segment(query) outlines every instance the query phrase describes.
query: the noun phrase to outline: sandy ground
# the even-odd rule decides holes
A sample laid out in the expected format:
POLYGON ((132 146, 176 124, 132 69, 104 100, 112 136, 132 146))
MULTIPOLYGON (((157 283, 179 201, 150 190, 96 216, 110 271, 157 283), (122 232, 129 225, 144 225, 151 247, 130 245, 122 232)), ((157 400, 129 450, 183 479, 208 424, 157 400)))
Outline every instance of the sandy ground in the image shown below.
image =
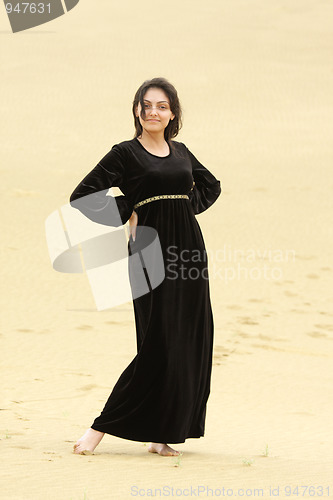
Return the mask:
POLYGON ((1 314, 2 387, 0 432, 2 461, 1 497, 16 500, 86 500, 142 498, 149 496, 200 497, 227 496, 249 496, 265 498, 328 497, 333 495, 332 385, 333 381, 332 240, 332 87, 332 3, 328 0, 231 1, 112 2, 100 0, 97 5, 82 1, 68 14, 34 29, 12 35, 4 9, 0 18, 1 58, 1 122, 2 279, 1 314), (197 216, 210 256, 211 294, 215 327, 214 362, 205 437, 176 446, 183 454, 179 459, 149 454, 146 443, 134 442, 106 435, 93 456, 73 455, 72 446, 100 412, 116 380, 135 355, 135 329, 132 303, 97 312, 86 275, 57 273, 50 264, 43 223, 50 213, 67 203, 73 189, 115 143, 133 137, 131 105, 136 89, 145 79, 163 75, 177 87, 184 109, 184 127, 178 137, 222 183, 223 194, 211 209, 197 216))

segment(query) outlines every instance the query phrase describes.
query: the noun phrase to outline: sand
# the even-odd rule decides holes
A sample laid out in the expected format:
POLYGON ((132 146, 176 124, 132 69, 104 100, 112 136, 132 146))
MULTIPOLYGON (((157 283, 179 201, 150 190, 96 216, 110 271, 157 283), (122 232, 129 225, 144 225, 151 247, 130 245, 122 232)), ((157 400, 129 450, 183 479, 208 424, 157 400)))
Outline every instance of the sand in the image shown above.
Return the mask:
POLYGON ((234 1, 212 0, 205 2, 111 2, 99 0, 98 5, 82 1, 68 14, 37 28, 13 34, 4 10, 0 19, 1 53, 1 117, 2 283, 1 306, 2 394, 0 415, 1 473, 1 497, 16 500, 89 500, 158 497, 202 497, 250 496, 287 498, 332 496, 333 435, 332 431, 333 335, 332 287, 332 127, 333 123, 332 23, 333 5, 327 0, 234 1), (184 109, 184 126, 178 137, 221 182, 223 194, 209 210, 197 216, 208 249, 211 292, 215 329, 214 362, 205 437, 174 446, 183 453, 179 459, 147 453, 147 444, 106 435, 92 456, 73 455, 72 446, 99 414, 116 380, 136 354, 134 314, 131 302, 98 312, 86 275, 58 273, 52 268, 45 237, 45 219, 66 203, 73 189, 115 143, 134 137, 131 104, 136 90, 145 79, 163 75, 176 86, 184 109))

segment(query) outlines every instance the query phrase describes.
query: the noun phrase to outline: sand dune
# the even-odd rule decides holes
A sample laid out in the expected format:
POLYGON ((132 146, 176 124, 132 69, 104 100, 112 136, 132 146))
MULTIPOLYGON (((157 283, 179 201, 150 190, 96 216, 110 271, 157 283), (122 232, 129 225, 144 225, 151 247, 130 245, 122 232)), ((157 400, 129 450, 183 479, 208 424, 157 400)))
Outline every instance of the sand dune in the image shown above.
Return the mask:
POLYGON ((218 493, 224 486, 240 497, 239 489, 262 489, 262 498, 286 498, 297 487, 312 486, 315 496, 332 496, 332 466, 331 397, 333 377, 332 244, 332 21, 333 7, 329 1, 224 1, 155 3, 122 2, 115 4, 104 0, 94 4, 82 1, 68 14, 30 31, 12 34, 4 10, 1 18, 2 70, 1 198, 2 202, 2 322, 0 337, 3 355, 0 436, 3 460, 1 490, 3 498, 17 500, 71 500, 123 499, 149 496, 149 489, 174 488, 173 496, 188 496, 186 488, 208 497, 207 487, 218 493), (48 215, 66 203, 76 185, 114 144, 133 137, 131 105, 136 89, 145 79, 163 75, 177 87, 184 110, 184 126, 178 137, 222 183, 223 194, 210 210, 197 216, 208 248, 215 330, 214 363, 205 437, 178 446, 184 454, 178 459, 148 454, 146 444, 106 436, 92 457, 72 455, 72 446, 99 412, 123 369, 129 364, 136 352, 134 316, 131 302, 98 313, 86 275, 57 273, 51 267, 43 226, 48 215))

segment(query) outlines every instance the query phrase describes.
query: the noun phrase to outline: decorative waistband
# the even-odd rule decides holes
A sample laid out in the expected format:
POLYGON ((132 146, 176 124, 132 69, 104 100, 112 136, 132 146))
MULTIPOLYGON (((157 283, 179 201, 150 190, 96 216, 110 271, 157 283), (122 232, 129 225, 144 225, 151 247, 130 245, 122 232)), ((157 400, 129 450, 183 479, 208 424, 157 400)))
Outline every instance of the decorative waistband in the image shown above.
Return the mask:
POLYGON ((134 209, 149 202, 161 199, 168 198, 172 199, 175 198, 182 198, 189 199, 189 196, 184 194, 176 194, 174 195, 171 194, 167 195, 159 195, 151 197, 139 202, 138 203, 134 205, 134 209))

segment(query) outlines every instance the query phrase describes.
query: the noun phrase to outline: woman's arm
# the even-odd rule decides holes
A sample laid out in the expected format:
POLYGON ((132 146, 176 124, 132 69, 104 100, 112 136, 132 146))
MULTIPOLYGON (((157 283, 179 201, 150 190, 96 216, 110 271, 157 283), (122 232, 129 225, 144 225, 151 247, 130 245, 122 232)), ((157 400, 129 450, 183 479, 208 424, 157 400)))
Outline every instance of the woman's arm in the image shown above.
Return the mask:
POLYGON ((126 223, 132 215, 134 205, 127 195, 122 195, 114 197, 107 194, 110 187, 112 186, 121 188, 125 183, 125 166, 126 158, 118 145, 115 145, 100 161, 91 172, 87 174, 74 190, 70 197, 70 202, 71 206, 78 209, 91 220, 101 224, 117 227, 126 223))

